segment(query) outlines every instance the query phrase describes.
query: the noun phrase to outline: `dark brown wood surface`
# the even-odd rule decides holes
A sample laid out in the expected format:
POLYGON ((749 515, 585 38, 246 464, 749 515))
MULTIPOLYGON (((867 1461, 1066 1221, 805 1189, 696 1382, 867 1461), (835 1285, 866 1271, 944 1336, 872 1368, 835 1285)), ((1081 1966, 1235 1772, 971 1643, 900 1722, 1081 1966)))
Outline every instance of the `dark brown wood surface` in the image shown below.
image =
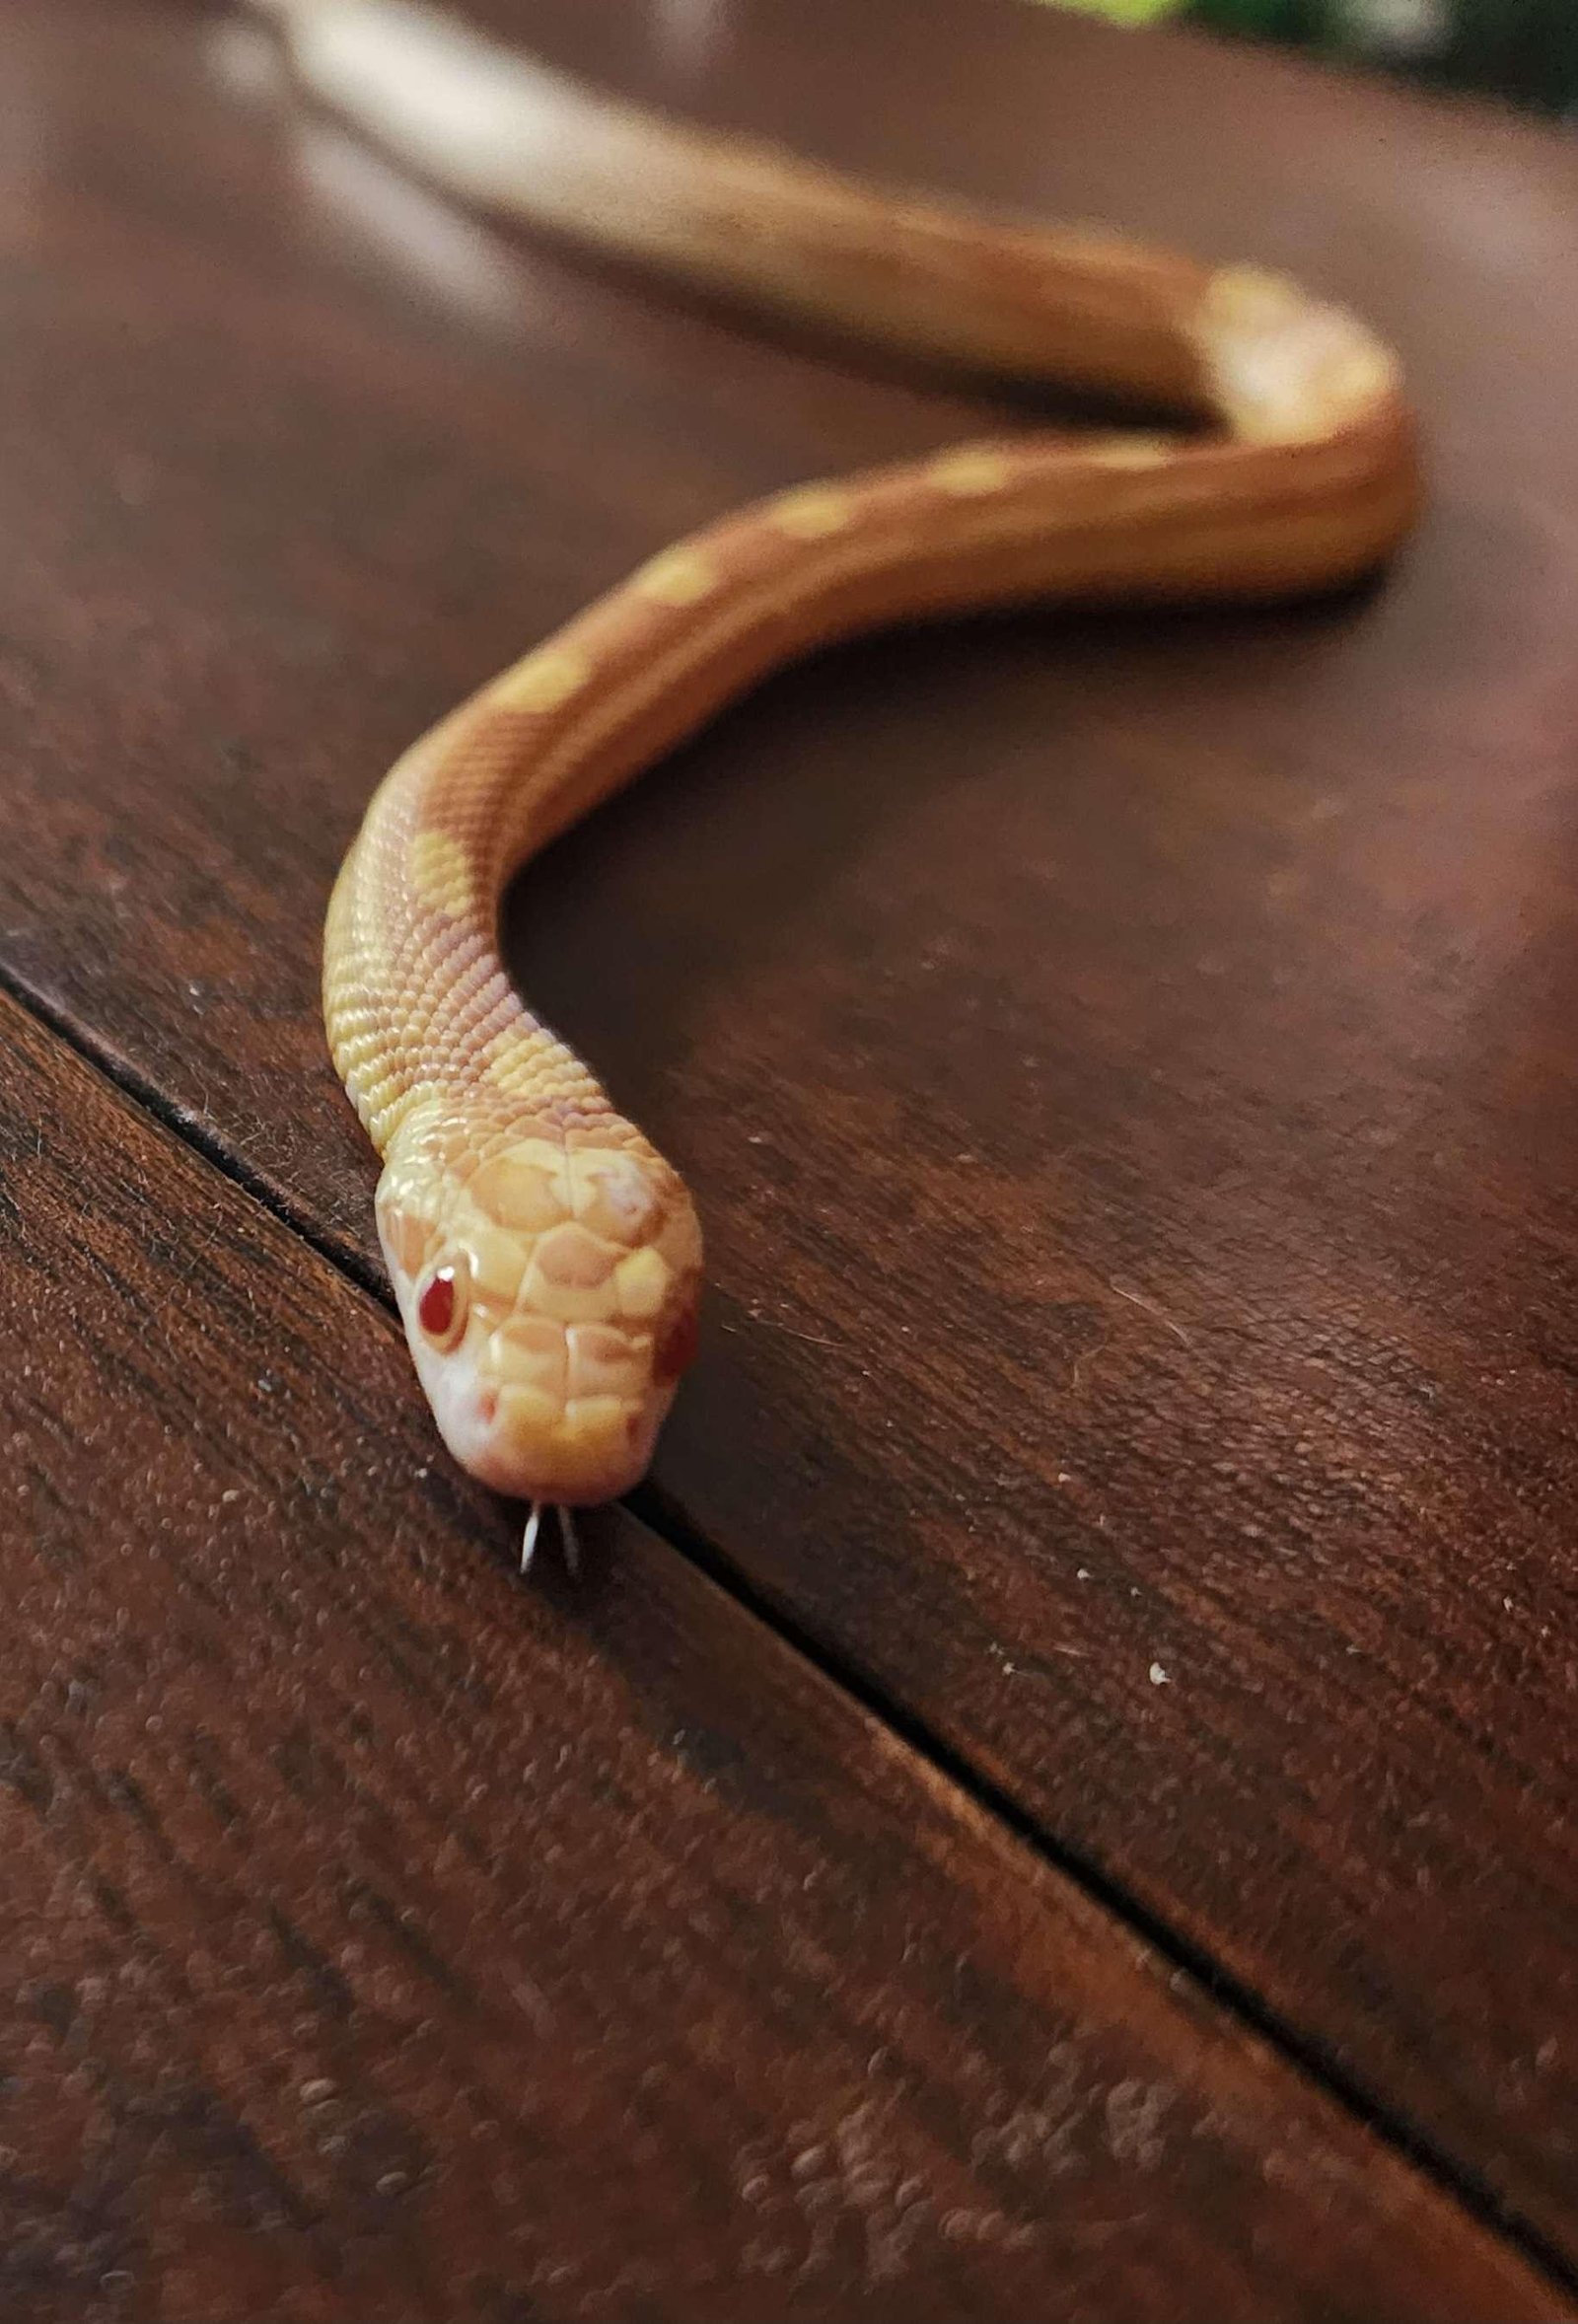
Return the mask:
MULTIPOLYGON (((621 10, 498 3, 538 47, 651 97, 854 165, 1280 264, 1363 306, 1405 352, 1433 446, 1432 514, 1387 586, 1317 610, 1150 619, 1029 617, 861 645, 783 678, 521 883, 512 951, 524 982, 692 1178, 707 1221, 715 1294, 703 1366, 681 1402, 644 1512, 1025 1835, 1007 1892, 1048 1852, 1160 1947, 1552 2270, 1578 2276, 1573 1533, 1578 1515, 1574 617, 1578 610, 1578 152, 1554 133, 1184 38, 1126 39, 1000 0, 621 10)), ((468 220, 293 103, 225 13, 24 0, 1 16, 0 700, 5 704, 0 977, 218 1162, 369 1282, 371 1161, 322 1054, 315 983, 322 900, 367 791, 411 734, 644 553, 752 490, 1002 424, 1003 405, 758 328, 468 220)), ((504 1519, 452 1484, 390 1359, 348 1388, 341 1338, 280 1436, 265 1402, 236 1416, 236 1460, 264 1480, 366 1462, 358 1539, 405 1538, 394 1574, 357 1549, 357 1599, 319 1599, 332 1670, 396 1693, 409 1563, 442 1561, 455 1671, 508 1661, 518 1704, 563 1652, 494 1570, 504 1519)), ((731 1718, 784 1694, 782 1649, 625 1516, 634 1579, 594 1598, 584 1672, 610 1751, 632 1748, 622 1656, 664 1671, 665 1718, 738 1654, 731 1718)), ((1188 2315, 1264 2296, 1242 2254, 1263 2231, 1229 2160, 1202 2204, 1175 2156, 1124 2215, 1164 2252, 1191 2209, 1208 2262, 1195 2280, 1075 2274, 1069 2308, 1188 2315)), ((200 1955, 232 2111, 271 2152, 289 2081, 258 2063, 289 2020, 263 2007, 244 2037, 217 1838, 157 1908, 200 1955)), ((296 2314, 360 2315, 472 2230, 446 2198, 391 2257, 276 2259, 296 2314)), ((774 2312, 737 2213, 698 2195, 696 2248, 639 2293, 657 2311, 774 2312)), ((882 1733, 806 1675, 781 1729, 817 1761, 828 1847, 882 1733)), ((236 1235, 322 1286, 300 1250, 232 1195, 215 1238, 181 1208, 162 1266, 170 1297, 199 1298, 236 1235)), ((618 2287, 523 2275, 596 2239, 511 2245, 510 2202, 487 2180, 498 2280, 540 2313, 617 2312, 618 2287)), ((249 1671, 271 1635, 252 1558, 225 1559, 185 1503, 218 1609, 249 1671)), ((159 2157, 166 2059, 128 2004, 124 2111, 159 2157)), ((1048 2276, 978 2249, 939 2286, 940 2313, 1048 2276)), ((603 2196, 613 2096, 576 2148, 565 2095, 542 2134, 603 2196)), ((475 2035, 411 2104, 434 2150, 483 2044, 475 2035)), ((969 2035, 1012 2059, 1037 2002, 969 2001, 969 2035)), ((706 2127, 707 2091, 671 2101, 709 2187, 735 2116, 706 2127)), ((417 1700, 385 1713, 386 1758, 421 1767, 433 1728, 417 1700)), ((796 2296, 822 2314, 859 2278, 843 2248, 796 2296)), ((98 2151, 111 2117, 54 2111, 49 2138, 98 2151)), ((779 2027, 764 1979, 758 2071, 814 2037, 779 2027)), ((1374 2262, 1342 2223, 1356 2313, 1374 2313, 1374 2262)), ((604 1797, 602 1861, 651 1816, 604 1797)), ((349 2230, 341 2191, 312 2210, 323 2255, 349 2230)), ((1344 2295, 1306 2258, 1298 2297, 1337 2314, 1344 2295)), ((181 1682, 233 1723, 226 1671, 181 1682)), ((320 1288, 365 1337, 384 1329, 356 1296, 320 1288)), ((490 1708, 466 1768, 510 1743, 490 1708)), ((121 1462, 192 1456, 131 1435, 121 1462)), ((683 2164, 650 2216, 685 2212, 683 2164)))
POLYGON ((0 1700, 0 1953, 7 1967, 0 2309, 7 2318, 379 2319, 938 2317, 1351 2315, 1358 2282, 1389 2315, 1428 2320, 1574 2314, 1540 2279, 697 1572, 620 1510, 590 1523, 583 1586, 523 1586, 502 1513, 439 1463, 393 1320, 224 1178, 139 1115, 9 1002, 0 1002, 0 1158, 8 1231, 29 1259, 0 1277, 10 1509, 0 1556, 8 1634, 0 1700))

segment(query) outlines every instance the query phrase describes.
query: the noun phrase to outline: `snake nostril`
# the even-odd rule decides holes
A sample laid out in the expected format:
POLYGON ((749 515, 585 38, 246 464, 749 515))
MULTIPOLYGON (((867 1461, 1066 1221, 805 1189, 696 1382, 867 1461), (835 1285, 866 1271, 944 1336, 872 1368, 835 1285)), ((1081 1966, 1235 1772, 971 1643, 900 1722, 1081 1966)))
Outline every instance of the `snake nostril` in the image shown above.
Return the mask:
POLYGON ((497 1418, 499 1398, 496 1390, 489 1388, 481 1391, 477 1404, 478 1416, 483 1426, 491 1426, 497 1418))

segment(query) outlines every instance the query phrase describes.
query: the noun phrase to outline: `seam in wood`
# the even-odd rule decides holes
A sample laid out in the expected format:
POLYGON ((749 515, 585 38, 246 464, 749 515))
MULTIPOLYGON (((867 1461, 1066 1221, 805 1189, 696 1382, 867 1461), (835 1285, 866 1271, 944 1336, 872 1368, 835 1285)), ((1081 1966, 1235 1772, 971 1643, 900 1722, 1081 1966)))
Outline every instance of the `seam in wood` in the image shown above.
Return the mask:
MULTIPOLYGON (((852 1702, 916 1763, 916 1777, 953 1791, 970 1819, 987 1818, 1113 1922, 1116 1930, 1137 1938, 1204 1995, 1217 2008, 1401 2158, 1470 2220, 1499 2238, 1568 2294, 1578 2295, 1578 2266, 1518 2209, 1505 2203, 1481 2173, 1445 2150, 1342 2065, 1323 2042, 1276 2011, 1250 1986, 1095 1861, 1038 1823, 1030 1812, 853 1662, 804 1625, 790 1607, 758 1586, 721 1548, 696 1529, 672 1497, 648 1481, 621 1503, 652 1535, 774 1638, 852 1702)), ((48 995, 0 961, 0 990, 124 1097, 209 1165, 392 1316, 395 1305, 389 1285, 355 1247, 326 1232, 199 1118, 142 1075, 108 1042, 97 1040, 48 995)))

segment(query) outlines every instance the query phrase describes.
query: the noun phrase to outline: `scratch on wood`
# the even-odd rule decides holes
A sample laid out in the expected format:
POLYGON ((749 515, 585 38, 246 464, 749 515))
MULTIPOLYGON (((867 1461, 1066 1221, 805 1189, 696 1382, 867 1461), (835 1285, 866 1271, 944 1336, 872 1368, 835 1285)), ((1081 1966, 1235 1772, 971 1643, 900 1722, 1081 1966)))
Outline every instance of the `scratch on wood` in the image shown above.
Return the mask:
POLYGON ((1192 1343, 1187 1332, 1159 1305, 1142 1294, 1112 1279, 1107 1279, 1107 1287, 1114 1296, 1147 1312, 1186 1347, 1191 1347, 1192 1343))

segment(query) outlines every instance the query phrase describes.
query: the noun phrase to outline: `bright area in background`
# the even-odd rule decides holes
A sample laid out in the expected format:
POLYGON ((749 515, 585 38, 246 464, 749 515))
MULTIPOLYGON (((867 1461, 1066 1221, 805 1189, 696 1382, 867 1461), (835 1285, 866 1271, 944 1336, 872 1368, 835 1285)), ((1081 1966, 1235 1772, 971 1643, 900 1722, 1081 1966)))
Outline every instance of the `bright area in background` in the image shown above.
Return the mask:
POLYGON ((1118 24, 1138 26, 1168 17, 1309 48, 1328 57, 1384 64, 1436 84, 1482 91, 1555 113, 1578 113, 1578 0, 1047 0, 1118 24))
POLYGON ((1164 17, 1179 14, 1186 5, 1186 0, 1052 0, 1052 4, 1120 24, 1132 26, 1156 21, 1164 17))

